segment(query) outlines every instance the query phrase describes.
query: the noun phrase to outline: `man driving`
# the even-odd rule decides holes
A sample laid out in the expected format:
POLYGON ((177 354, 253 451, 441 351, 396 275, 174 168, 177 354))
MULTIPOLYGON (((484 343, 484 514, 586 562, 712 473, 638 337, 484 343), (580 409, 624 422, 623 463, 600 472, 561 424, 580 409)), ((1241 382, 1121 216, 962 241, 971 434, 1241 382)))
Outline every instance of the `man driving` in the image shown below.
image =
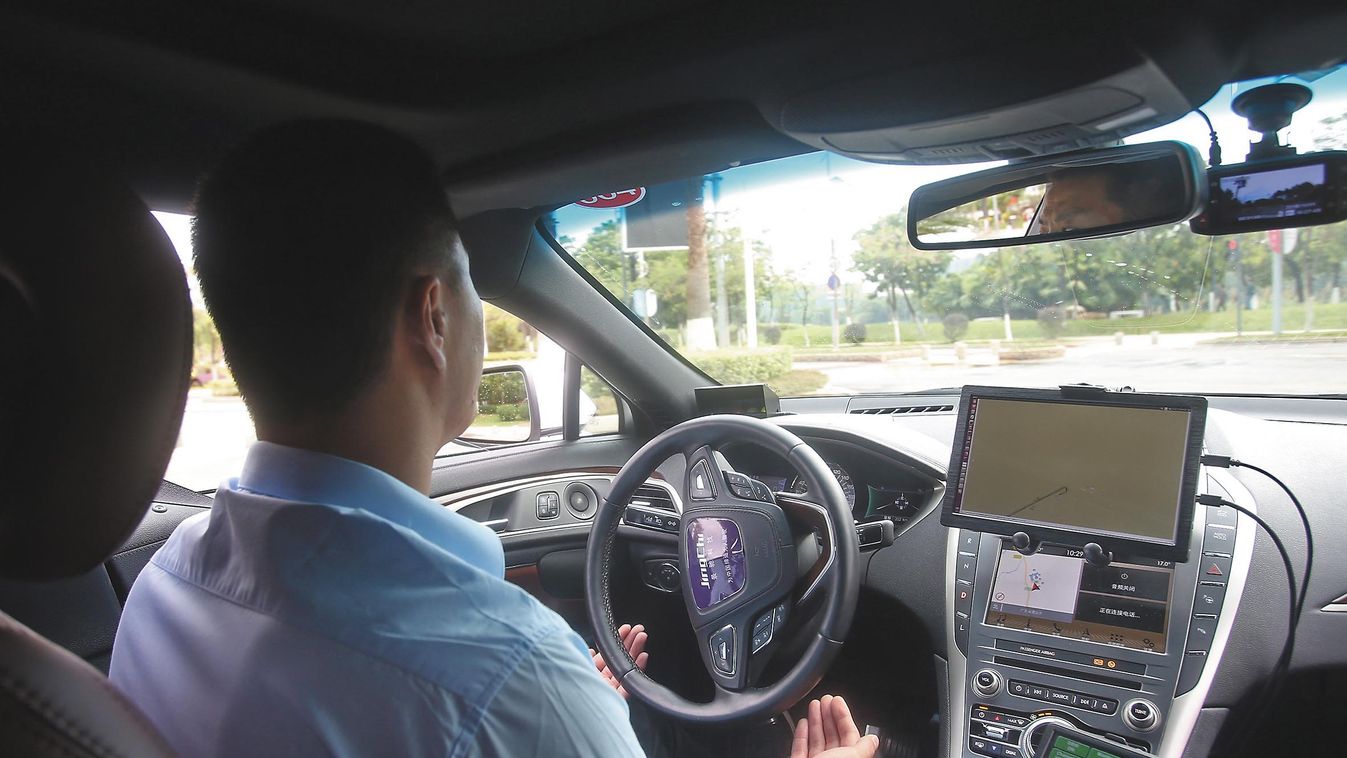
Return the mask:
MULTIPOLYGON (((109 675, 182 755, 390 755, 622 756, 642 754, 615 681, 561 618, 504 578, 504 554, 496 534, 428 498, 434 455, 474 420, 483 353, 482 311, 443 188, 429 157, 416 144, 382 128, 346 121, 301 121, 269 129, 238 146, 198 187, 193 228, 194 266, 235 379, 258 432, 238 477, 221 484, 210 512, 184 521, 140 575, 126 603, 109 675)), ((841 698, 812 702, 796 733, 795 756, 869 756, 878 745, 874 737, 861 738, 841 698)), ((644 630, 624 626, 622 640, 639 665, 646 661, 644 630)))
POLYGON ((1030 227, 1029 234, 1046 234, 1076 230, 1101 229, 1126 222, 1142 222, 1162 215, 1173 206, 1172 198, 1182 192, 1183 178, 1171 160, 1147 160, 1124 163, 1061 169, 1050 174, 1048 185, 1036 217, 1030 227))

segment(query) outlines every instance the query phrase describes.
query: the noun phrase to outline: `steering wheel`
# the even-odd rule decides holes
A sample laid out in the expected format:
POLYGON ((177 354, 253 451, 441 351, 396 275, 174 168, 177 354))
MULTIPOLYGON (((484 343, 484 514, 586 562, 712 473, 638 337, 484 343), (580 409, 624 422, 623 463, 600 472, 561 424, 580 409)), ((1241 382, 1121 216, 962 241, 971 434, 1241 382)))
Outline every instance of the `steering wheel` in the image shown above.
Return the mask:
POLYGON ((617 474, 595 516, 586 556, 586 604, 598 647, 613 674, 631 695, 670 717, 705 725, 774 714, 795 704, 817 685, 850 630, 859 591, 861 562, 850 506, 826 463, 814 450, 784 428, 745 416, 716 415, 693 419, 667 430, 637 451, 617 474), (618 637, 611 606, 610 587, 614 546, 629 500, 661 463, 681 452, 687 471, 680 488, 684 508, 678 520, 680 587, 703 662, 716 688, 712 701, 696 703, 654 681, 637 668, 618 637), (755 443, 786 459, 801 475, 815 503, 771 493, 767 487, 740 474, 723 471, 713 451, 729 441, 755 443), (797 598, 817 605, 817 629, 811 632, 799 658, 782 678, 764 688, 755 686, 797 598), (799 513, 812 528, 798 546, 782 504, 799 513), (807 548, 812 558, 816 532, 823 544, 817 560, 797 569, 797 549, 807 548))

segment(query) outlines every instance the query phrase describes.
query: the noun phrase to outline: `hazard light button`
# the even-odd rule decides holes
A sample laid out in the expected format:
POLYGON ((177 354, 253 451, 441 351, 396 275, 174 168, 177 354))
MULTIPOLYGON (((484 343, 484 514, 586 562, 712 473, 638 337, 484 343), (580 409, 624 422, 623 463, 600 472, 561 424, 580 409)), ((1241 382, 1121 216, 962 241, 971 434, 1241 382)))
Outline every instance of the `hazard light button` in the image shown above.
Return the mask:
POLYGON ((1201 562, 1202 570, 1201 578, 1205 580, 1218 581, 1227 581, 1231 570, 1232 559, 1228 557, 1204 555, 1201 562))

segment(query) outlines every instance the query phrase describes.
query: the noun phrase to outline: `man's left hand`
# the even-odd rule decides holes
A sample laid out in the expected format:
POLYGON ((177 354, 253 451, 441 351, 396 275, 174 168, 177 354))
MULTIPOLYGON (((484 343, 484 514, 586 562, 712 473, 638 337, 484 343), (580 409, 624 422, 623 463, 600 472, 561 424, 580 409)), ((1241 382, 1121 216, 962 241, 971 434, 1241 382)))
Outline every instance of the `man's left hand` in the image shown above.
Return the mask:
MULTIPOLYGON (((633 660, 637 668, 644 671, 649 659, 649 653, 643 651, 649 636, 640 624, 634 625, 624 624, 618 630, 619 636, 628 654, 633 660)), ((623 698, 628 698, 628 693, 617 678, 609 669, 601 654, 591 648, 590 653, 599 672, 610 685, 614 687, 623 698)))

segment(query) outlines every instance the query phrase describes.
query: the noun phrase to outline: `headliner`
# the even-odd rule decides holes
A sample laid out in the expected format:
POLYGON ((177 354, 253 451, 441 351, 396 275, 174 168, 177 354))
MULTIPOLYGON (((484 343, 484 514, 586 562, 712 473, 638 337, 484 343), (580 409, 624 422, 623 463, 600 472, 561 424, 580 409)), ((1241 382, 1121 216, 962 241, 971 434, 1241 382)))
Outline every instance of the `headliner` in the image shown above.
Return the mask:
MULTIPOLYGON (((1347 11, 1309 7, 1270 18, 1265 6, 1223 3, 1210 13, 1141 1, 1100 28, 1093 13, 1073 20, 1051 5, 996 3, 970 14, 950 14, 945 5, 880 2, 811 3, 796 8, 755 0, 735 3, 517 0, 511 3, 347 0, 275 0, 210 7, 165 0, 89 7, 74 0, 21 0, 0 10, 0 58, 6 72, 0 99, 7 120, 38 124, 121 157, 130 181, 156 208, 183 210, 196 177, 239 137, 267 123, 305 115, 340 115, 385 123, 419 138, 440 161, 460 213, 554 204, 620 185, 646 183, 811 149, 769 126, 785 98, 886 71, 891 91, 916 118, 948 117, 1071 87, 1145 59, 1156 61, 1190 102, 1200 103, 1225 81, 1320 67, 1342 61, 1347 11), (929 72, 946 64, 985 72, 967 87, 936 86, 929 72)), ((838 108, 839 123, 865 116, 838 108)))

